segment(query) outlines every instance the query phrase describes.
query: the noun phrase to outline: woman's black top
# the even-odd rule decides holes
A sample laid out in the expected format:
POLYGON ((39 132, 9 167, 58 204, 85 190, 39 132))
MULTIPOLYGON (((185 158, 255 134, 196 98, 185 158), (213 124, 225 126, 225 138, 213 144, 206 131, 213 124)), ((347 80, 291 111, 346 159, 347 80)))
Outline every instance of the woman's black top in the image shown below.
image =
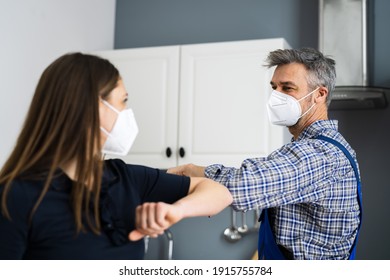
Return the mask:
MULTIPOLYGON (((188 177, 167 174, 163 171, 143 166, 126 164, 119 159, 105 161, 100 202, 100 216, 102 227, 101 235, 96 235, 86 227, 86 231, 76 232, 70 197, 72 182, 63 172, 53 179, 50 188, 31 220, 30 215, 44 184, 44 180, 40 181, 15 180, 8 195, 7 203, 11 218, 11 222, 0 213, 0 259, 99 259, 144 259, 144 240, 133 242, 128 240, 128 234, 134 229, 135 219, 135 207, 143 203, 162 201, 168 203, 172 203, 187 195, 189 190, 190 181, 188 177)), ((4 186, 0 186, 0 193, 2 193, 4 186)))

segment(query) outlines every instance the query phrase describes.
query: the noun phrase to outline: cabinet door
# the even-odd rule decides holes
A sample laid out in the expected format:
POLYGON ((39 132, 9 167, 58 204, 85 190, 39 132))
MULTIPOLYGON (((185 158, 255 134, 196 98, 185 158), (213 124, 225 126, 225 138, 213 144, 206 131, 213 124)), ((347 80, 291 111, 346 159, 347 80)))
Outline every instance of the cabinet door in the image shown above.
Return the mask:
POLYGON ((177 162, 176 154, 178 123, 178 93, 179 59, 180 48, 176 46, 168 47, 158 47, 127 49, 98 52, 94 53, 110 60, 118 69, 124 81, 125 86, 129 94, 128 106, 133 109, 139 128, 139 133, 129 154, 122 159, 129 163, 139 164, 161 168, 176 166, 177 162), (172 155, 168 158, 165 151, 170 147, 172 155))
POLYGON ((284 39, 267 39, 244 41, 190 45, 182 46, 181 59, 179 138, 179 146, 185 150, 185 156, 179 158, 179 164, 191 162, 205 165, 215 163, 220 163, 230 166, 238 166, 245 158, 265 156, 283 144, 283 128, 270 124, 267 117, 266 104, 271 91, 270 82, 272 71, 263 66, 266 57, 270 51, 288 47, 284 39))

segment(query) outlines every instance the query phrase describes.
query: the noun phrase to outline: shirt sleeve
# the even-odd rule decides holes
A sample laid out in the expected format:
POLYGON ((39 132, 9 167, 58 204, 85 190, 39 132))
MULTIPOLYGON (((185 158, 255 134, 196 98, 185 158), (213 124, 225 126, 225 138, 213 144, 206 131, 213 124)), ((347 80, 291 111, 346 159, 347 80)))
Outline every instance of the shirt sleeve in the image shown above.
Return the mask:
POLYGON ((249 210, 259 208, 269 208, 294 203, 311 202, 323 197, 325 190, 325 186, 329 184, 333 178, 331 175, 339 163, 334 156, 333 152, 316 142, 301 144, 288 144, 264 158, 254 158, 244 160, 240 168, 226 167, 220 164, 208 166, 205 171, 205 176, 223 184, 228 187, 233 196, 233 207, 238 210, 249 210))
POLYGON ((128 171, 132 174, 135 181, 135 185, 139 190, 142 202, 158 202, 173 203, 187 195, 189 191, 190 183, 190 178, 185 176, 180 176, 166 173, 165 171, 157 169, 144 166, 132 165, 128 165, 128 171))
POLYGON ((152 174, 148 176, 154 177, 154 180, 152 180, 145 197, 145 201, 155 201, 153 202, 162 201, 168 203, 173 203, 180 199, 184 197, 188 194, 190 185, 190 178, 185 176, 180 176, 171 174, 167 174, 165 171, 149 169, 148 171, 152 174))
MULTIPOLYGON (((24 192, 18 185, 12 187, 9 193, 8 192, 7 203, 8 209, 12 220, 7 219, 1 212, 0 215, 0 259, 7 259, 11 260, 22 259, 27 247, 28 231, 29 207, 26 205, 29 205, 24 192)), ((0 185, 0 193, 2 194, 3 187, 0 185)))

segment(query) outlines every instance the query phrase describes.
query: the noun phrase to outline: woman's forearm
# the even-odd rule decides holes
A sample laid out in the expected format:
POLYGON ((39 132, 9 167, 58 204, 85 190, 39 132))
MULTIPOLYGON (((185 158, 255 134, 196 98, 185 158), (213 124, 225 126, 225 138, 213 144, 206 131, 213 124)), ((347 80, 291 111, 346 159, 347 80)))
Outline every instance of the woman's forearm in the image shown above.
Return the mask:
POLYGON ((226 187, 210 179, 205 178, 191 177, 190 189, 188 195, 172 204, 162 203, 164 202, 150 203, 145 203, 137 207, 136 212, 136 230, 133 230, 129 235, 129 239, 135 241, 140 239, 149 234, 152 237, 156 237, 164 232, 164 230, 176 223, 185 218, 201 216, 211 216, 217 214, 232 203, 232 196, 226 187))

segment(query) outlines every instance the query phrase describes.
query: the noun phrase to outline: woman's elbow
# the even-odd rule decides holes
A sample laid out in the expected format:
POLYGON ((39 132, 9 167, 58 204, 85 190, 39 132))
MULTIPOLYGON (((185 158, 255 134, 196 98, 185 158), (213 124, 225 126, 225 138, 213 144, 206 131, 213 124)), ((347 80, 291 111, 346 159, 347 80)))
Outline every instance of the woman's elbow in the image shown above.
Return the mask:
POLYGON ((233 197, 230 191, 225 187, 226 193, 225 191, 226 195, 226 200, 227 206, 231 205, 233 201, 233 197))

